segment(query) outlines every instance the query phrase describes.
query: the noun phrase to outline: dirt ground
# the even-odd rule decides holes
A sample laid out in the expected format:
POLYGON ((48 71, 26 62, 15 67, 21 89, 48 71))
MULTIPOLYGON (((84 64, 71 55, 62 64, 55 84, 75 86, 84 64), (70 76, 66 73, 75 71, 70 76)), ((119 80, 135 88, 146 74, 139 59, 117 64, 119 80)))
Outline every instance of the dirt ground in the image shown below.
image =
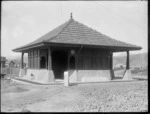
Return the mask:
POLYGON ((148 88, 147 80, 137 80, 139 81, 123 82, 114 82, 96 83, 82 84, 74 85, 67 87, 66 87, 62 85, 37 85, 21 84, 14 82, 10 81, 9 80, 10 86, 1 88, 1 111, 4 112, 59 112, 131 112, 148 111, 148 91, 147 86, 148 88))

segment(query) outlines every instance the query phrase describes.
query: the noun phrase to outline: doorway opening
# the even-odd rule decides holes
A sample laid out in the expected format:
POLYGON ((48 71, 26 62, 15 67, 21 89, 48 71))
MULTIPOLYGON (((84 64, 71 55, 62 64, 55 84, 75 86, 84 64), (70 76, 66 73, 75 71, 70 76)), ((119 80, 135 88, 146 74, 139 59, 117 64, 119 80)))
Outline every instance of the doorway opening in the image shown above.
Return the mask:
POLYGON ((64 70, 65 72, 68 68, 68 52, 66 51, 52 51, 52 69, 56 80, 57 79, 64 79, 64 70))
POLYGON ((71 56, 69 62, 69 69, 75 69, 75 57, 73 56, 71 56))
POLYGON ((40 68, 45 69, 46 67, 46 59, 43 55, 40 60, 40 68))

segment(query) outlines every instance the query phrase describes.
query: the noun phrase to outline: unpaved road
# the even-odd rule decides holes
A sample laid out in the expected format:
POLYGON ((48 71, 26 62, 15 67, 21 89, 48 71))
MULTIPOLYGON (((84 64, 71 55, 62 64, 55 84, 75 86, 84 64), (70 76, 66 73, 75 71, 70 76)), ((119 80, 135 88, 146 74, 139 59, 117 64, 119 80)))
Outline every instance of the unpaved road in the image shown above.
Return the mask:
POLYGON ((126 112, 124 111, 132 112, 147 111, 148 109, 148 99, 147 80, 141 80, 143 81, 121 82, 114 82, 100 83, 82 84, 74 85, 69 87, 65 87, 62 85, 53 85, 39 86, 41 85, 36 86, 25 84, 21 84, 6 88, 7 89, 1 89, 1 111, 4 112, 20 112, 24 111, 39 112, 80 112, 88 111, 93 112, 126 112))

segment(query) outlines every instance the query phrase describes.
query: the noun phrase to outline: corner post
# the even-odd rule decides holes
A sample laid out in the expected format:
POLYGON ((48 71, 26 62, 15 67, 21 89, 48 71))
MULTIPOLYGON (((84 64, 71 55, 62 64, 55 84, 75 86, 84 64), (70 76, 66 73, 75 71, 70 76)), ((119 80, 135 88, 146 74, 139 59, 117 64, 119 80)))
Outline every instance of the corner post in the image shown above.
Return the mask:
POLYGON ((126 66, 126 70, 129 70, 130 67, 129 62, 129 51, 127 51, 127 55, 126 66))
POLYGON ((19 73, 19 77, 21 77, 25 75, 26 73, 24 67, 24 60, 23 55, 24 57, 24 52, 22 52, 21 59, 21 68, 19 73))
POLYGON ((110 53, 110 70, 113 70, 113 53, 110 53))
POLYGON ((49 46, 48 51, 48 70, 51 70, 52 68, 52 64, 51 55, 51 51, 49 46))
POLYGON ((52 63, 51 50, 49 46, 48 48, 48 77, 47 82, 54 82, 55 80, 55 79, 52 69, 52 63))
POLYGON ((21 67, 23 70, 24 66, 24 59, 23 55, 24 57, 24 52, 22 52, 21 59, 21 67))
POLYGON ((126 70, 123 77, 123 80, 132 80, 133 79, 132 76, 130 69, 129 60, 129 51, 128 49, 127 54, 126 66, 126 70))
POLYGON ((38 49, 38 69, 40 69, 40 49, 38 49))
POLYGON ((110 75, 111 77, 110 78, 111 80, 114 79, 115 75, 114 76, 113 65, 113 52, 111 52, 110 55, 110 75))

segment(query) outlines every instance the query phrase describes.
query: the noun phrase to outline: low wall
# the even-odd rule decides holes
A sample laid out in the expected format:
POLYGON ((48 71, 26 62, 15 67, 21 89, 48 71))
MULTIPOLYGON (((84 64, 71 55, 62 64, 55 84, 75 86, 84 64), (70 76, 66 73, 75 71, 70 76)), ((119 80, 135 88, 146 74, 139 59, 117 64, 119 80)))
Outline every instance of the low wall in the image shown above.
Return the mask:
POLYGON ((77 70, 69 70, 68 74, 69 76, 69 83, 76 83, 77 81, 77 70))
MULTIPOLYGON (((70 70, 68 71, 69 83, 84 82, 96 82, 107 81, 112 80, 113 76, 114 78, 114 74, 113 70, 70 70)), ((26 75, 25 75, 21 78, 34 81, 44 83, 54 82, 55 80, 54 75, 52 70, 42 69, 37 70, 33 69, 28 69, 26 75)))
POLYGON ((133 79, 132 74, 130 69, 129 69, 125 71, 123 78, 123 80, 132 80, 133 79))
POLYGON ((113 79, 114 77, 114 71, 112 70, 69 70, 68 74, 69 76, 69 83, 84 82, 95 82, 108 81, 113 79))
POLYGON ((28 80, 37 81, 35 82, 45 83, 54 82, 54 75, 52 70, 42 69, 37 70, 33 69, 28 69, 26 75, 25 75, 21 78, 28 80))
POLYGON ((111 80, 114 76, 114 74, 112 70, 78 70, 77 73, 77 81, 86 82, 96 82, 107 81, 111 80))

